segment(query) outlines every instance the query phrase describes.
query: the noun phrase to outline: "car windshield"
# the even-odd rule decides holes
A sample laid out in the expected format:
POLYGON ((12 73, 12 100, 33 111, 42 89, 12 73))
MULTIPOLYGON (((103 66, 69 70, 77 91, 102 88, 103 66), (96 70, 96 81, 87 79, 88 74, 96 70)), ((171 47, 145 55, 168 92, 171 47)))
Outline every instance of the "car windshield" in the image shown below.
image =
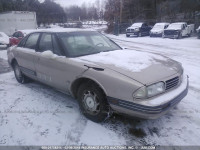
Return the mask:
POLYGON ((112 41, 101 34, 95 31, 82 31, 84 32, 80 32, 62 33, 58 33, 59 38, 60 38, 62 43, 64 46, 66 53, 71 57, 77 57, 87 55, 89 55, 102 52, 112 51, 121 49, 118 45, 113 42, 112 41))
POLYGON ((134 27, 141 27, 143 23, 135 23, 131 26, 134 27))
POLYGON ((156 24, 158 25, 154 25, 153 29, 164 29, 164 26, 166 25, 156 24))
POLYGON ((170 24, 168 28, 169 29, 181 29, 182 28, 182 24, 170 24))

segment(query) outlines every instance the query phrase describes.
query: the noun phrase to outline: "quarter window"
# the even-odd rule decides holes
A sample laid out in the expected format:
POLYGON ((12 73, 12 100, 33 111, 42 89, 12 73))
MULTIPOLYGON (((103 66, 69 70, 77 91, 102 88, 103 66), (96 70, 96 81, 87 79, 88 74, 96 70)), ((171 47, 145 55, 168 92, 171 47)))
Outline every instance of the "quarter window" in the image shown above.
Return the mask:
POLYGON ((37 44, 37 43, 40 33, 33 33, 35 34, 31 34, 28 38, 25 45, 26 48, 35 49, 37 44))

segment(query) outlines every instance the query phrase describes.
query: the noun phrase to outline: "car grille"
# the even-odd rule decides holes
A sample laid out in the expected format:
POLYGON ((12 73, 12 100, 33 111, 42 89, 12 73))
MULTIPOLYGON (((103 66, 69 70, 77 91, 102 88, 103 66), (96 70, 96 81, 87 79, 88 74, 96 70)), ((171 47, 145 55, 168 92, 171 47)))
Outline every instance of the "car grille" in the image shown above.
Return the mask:
POLYGON ((166 82, 166 90, 168 90, 172 88, 177 86, 179 82, 179 77, 178 76, 174 78, 167 81, 166 82))
POLYGON ((134 29, 127 29, 127 32, 134 32, 134 29))
POLYGON ((177 33, 177 31, 173 30, 165 30, 164 33, 166 35, 176 35, 177 33))

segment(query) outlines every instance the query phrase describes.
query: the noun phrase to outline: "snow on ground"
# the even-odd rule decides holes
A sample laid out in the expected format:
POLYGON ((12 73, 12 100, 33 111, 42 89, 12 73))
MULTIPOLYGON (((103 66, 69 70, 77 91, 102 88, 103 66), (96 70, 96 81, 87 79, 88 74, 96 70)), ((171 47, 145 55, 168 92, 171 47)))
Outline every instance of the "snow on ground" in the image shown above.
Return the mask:
POLYGON ((7 50, 0 50, 0 59, 2 59, 7 60, 7 50))
MULTIPOLYGON (((127 118, 116 115, 103 123, 99 124, 94 123, 86 119, 80 114, 77 102, 72 98, 54 90, 54 89, 35 82, 23 85, 20 84, 15 80, 13 72, 0 74, 0 145, 86 145, 143 145, 200 145, 199 141, 200 137, 200 100, 200 64, 200 41, 195 38, 187 38, 179 40, 143 37, 139 38, 126 38, 125 35, 116 36, 108 35, 110 37, 123 47, 127 47, 133 50, 133 54, 135 50, 140 51, 159 53, 174 59, 182 63, 185 69, 185 73, 190 76, 190 86, 188 95, 177 107, 162 117, 156 120, 147 120, 127 118)), ((6 51, 0 51, 0 58, 6 59, 6 51)))
POLYGON ((0 120, 0 145, 66 145, 97 144, 104 143, 107 145, 111 144, 118 145, 125 144, 124 136, 119 136, 113 131, 105 127, 101 124, 96 124, 86 119, 79 113, 79 109, 78 105, 75 100, 70 97, 63 94, 43 85, 37 83, 33 83, 22 85, 17 82, 14 77, 13 72, 8 73, 0 75, 0 120), (89 139, 85 138, 90 135, 89 139))

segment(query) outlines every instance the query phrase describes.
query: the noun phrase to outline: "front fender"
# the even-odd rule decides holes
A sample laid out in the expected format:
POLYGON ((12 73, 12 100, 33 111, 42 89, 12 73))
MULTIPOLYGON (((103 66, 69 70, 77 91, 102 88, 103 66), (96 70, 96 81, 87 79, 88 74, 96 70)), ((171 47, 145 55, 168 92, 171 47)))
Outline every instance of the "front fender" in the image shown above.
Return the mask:
POLYGON ((139 88, 143 86, 142 84, 127 77, 121 74, 116 72, 109 69, 106 69, 102 71, 98 71, 91 68, 92 69, 89 69, 85 72, 82 74, 82 78, 87 78, 92 80, 98 84, 104 91, 106 95, 107 96, 116 98, 120 99, 124 99, 129 101, 133 101, 133 99, 132 94, 139 88))

